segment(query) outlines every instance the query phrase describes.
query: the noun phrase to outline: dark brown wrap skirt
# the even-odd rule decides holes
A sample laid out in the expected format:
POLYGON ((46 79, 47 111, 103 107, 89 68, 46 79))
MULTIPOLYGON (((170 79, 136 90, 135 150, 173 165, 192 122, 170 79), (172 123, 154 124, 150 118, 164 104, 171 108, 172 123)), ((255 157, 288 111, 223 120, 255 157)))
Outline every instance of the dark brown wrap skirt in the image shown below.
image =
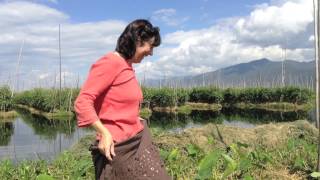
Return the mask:
POLYGON ((99 142, 95 141, 89 148, 91 152, 94 165, 95 169, 95 175, 97 180, 102 180, 106 179, 111 180, 168 180, 172 179, 167 173, 163 162, 160 157, 159 152, 157 148, 152 142, 151 134, 146 122, 142 121, 144 126, 144 130, 140 132, 136 135, 123 142, 115 143, 115 153, 116 155, 111 162, 104 155, 100 153, 97 146, 99 142))

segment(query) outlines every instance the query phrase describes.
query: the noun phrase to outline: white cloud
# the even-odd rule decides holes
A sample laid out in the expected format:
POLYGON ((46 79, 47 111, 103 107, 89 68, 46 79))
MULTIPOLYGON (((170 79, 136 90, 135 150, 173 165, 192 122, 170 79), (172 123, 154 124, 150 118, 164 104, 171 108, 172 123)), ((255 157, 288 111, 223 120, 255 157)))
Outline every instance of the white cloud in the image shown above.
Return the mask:
POLYGON ((59 58, 59 24, 61 24, 61 48, 63 71, 74 72, 81 72, 81 74, 85 74, 89 68, 91 63, 107 52, 114 49, 117 37, 123 29, 127 23, 123 21, 115 20, 102 21, 98 22, 78 23, 76 24, 69 22, 69 16, 59 11, 44 5, 28 2, 5 2, 0 4, 0 46, 1 50, 0 55, 0 84, 9 81, 13 82, 13 75, 16 68, 17 55, 19 51, 22 41, 25 40, 25 44, 23 49, 20 70, 20 74, 24 74, 20 77, 21 81, 25 81, 26 86, 35 79, 47 79, 43 76, 39 77, 39 74, 51 74, 46 77, 53 77, 55 72, 58 72, 59 58), (32 73, 32 69, 39 69, 38 75, 32 73))
POLYGON ((178 17, 175 9, 171 8, 167 9, 160 9, 154 12, 153 11, 152 19, 158 21, 164 22, 166 24, 170 26, 177 26, 181 25, 185 22, 189 20, 189 17, 178 17))
POLYGON ((5 2, 12 2, 10 3, 15 2, 22 2, 20 1, 35 3, 45 3, 50 2, 48 3, 58 4, 58 0, 5 0, 5 2))
POLYGON ((286 48, 287 58, 300 61, 313 60, 313 31, 312 0, 288 0, 286 1, 274 1, 270 4, 266 4, 257 5, 249 15, 245 17, 236 17, 224 19, 214 26, 204 29, 185 31, 179 31, 165 35, 162 46, 159 51, 160 57, 158 61, 147 61, 138 66, 136 72, 142 74, 146 73, 149 78, 164 77, 164 74, 171 76, 193 75, 214 70, 231 65, 250 61, 262 58, 268 58, 272 60, 283 60, 284 49, 286 48))
POLYGON ((2 31, 13 27, 17 29, 25 28, 26 27, 30 28, 34 26, 48 24, 55 24, 66 21, 70 17, 56 10, 43 5, 20 1, 22 2, 2 3, 0 5, 0 26, 5 29, 1 29, 2 31))
POLYGON ((235 32, 237 36, 239 41, 243 43, 253 44, 257 44, 265 46, 279 44, 283 47, 292 48, 299 48, 303 47, 307 45, 311 46, 312 44, 305 40, 310 36, 313 31, 313 25, 312 27, 313 17, 313 7, 312 0, 295 0, 293 1, 284 1, 280 4, 278 6, 274 5, 269 5, 259 6, 251 12, 249 16, 238 19, 235 23, 235 32))
POLYGON ((56 4, 58 4, 58 0, 47 0, 50 2, 56 4))
MULTIPOLYGON (((178 31, 163 35, 163 44, 155 50, 153 59, 146 59, 140 64, 135 66, 139 77, 157 78, 168 76, 192 75, 215 70, 220 68, 261 58, 269 58, 273 60, 279 60, 283 58, 283 49, 287 47, 287 58, 295 60, 304 61, 313 59, 313 31, 312 0, 277 0, 270 3, 261 4, 254 7, 249 16, 225 18, 213 26, 207 28, 185 31, 178 31)), ((110 20, 98 22, 76 23, 71 23, 68 15, 50 7, 34 3, 16 1, 9 3, 0 3, 0 83, 13 82, 19 49, 23 40, 25 41, 19 75, 19 82, 23 82, 24 87, 44 84, 50 86, 57 83, 56 77, 59 70, 58 27, 61 23, 61 37, 62 71, 66 72, 64 78, 65 85, 74 84, 80 79, 85 79, 86 73, 92 63, 103 54, 114 49, 117 38, 127 23, 119 20, 110 20)), ((175 9, 163 9, 153 13, 153 19, 164 22, 172 26, 179 26, 186 22, 187 18, 178 17, 175 9)))

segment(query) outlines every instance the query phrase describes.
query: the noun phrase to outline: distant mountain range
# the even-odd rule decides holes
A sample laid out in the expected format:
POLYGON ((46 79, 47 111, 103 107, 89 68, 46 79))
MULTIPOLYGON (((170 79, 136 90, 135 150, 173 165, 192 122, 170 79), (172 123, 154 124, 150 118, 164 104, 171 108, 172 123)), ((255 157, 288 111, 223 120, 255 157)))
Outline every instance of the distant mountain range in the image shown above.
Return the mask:
POLYGON ((282 79, 282 62, 277 61, 273 61, 264 58, 264 59, 255 60, 247 63, 243 63, 231 66, 214 71, 201 74, 194 76, 177 77, 165 79, 160 79, 154 80, 148 79, 141 83, 146 86, 159 87, 159 86, 182 87, 188 87, 213 85, 219 87, 223 88, 228 87, 254 87, 258 86, 267 87, 273 87, 280 86, 284 83, 286 85, 290 85, 301 86, 311 88, 315 87, 315 61, 303 62, 299 62, 291 60, 286 60, 283 65, 284 73, 284 82, 282 79))

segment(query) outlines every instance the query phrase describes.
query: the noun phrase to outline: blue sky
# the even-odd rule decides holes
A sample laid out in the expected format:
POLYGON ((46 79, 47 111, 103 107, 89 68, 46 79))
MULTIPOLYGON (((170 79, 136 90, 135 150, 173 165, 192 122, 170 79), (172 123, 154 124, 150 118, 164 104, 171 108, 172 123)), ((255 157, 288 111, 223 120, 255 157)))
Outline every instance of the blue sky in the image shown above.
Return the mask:
POLYGON ((284 59, 284 48, 288 59, 300 61, 309 61, 313 59, 313 23, 312 0, 228 0, 224 1, 212 0, 194 0, 190 1, 172 0, 149 1, 143 0, 106 1, 98 0, 87 1, 81 0, 41 0, 23 1, 8 0, 0 2, 0 84, 7 84, 11 85, 19 83, 19 90, 35 87, 52 87, 57 85, 57 74, 59 70, 58 28, 61 24, 61 43, 63 66, 63 84, 67 86, 75 86, 80 79, 80 84, 84 81, 91 64, 104 54, 114 49, 117 38, 127 24, 137 18, 147 18, 155 25, 160 27, 163 44, 154 50, 154 56, 145 58, 141 64, 135 65, 136 73, 138 77, 156 78, 177 76, 194 75, 215 70, 232 65, 262 58, 267 58, 276 61, 284 59), (24 43, 20 65, 17 65, 18 53, 23 41, 24 43))
POLYGON ((188 21, 182 23, 177 27, 167 26, 163 23, 159 23, 165 33, 174 31, 178 29, 190 30, 191 29, 207 27, 214 24, 216 20, 223 18, 237 16, 242 16, 247 14, 252 10, 255 5, 268 2, 264 0, 231 0, 227 1, 209 0, 190 0, 186 1, 180 0, 162 0, 158 1, 142 0, 106 0, 108 1, 98 0, 87 1, 81 0, 69 0, 65 1, 60 1, 56 3, 49 2, 45 3, 50 6, 69 15, 71 22, 76 23, 96 21, 103 21, 107 19, 118 19, 126 21, 130 21, 137 18, 143 18, 152 19, 153 13, 161 9, 176 9, 176 19, 181 18, 188 17, 188 21))
MULTIPOLYGON (((116 0, 106 0, 108 1, 98 0, 87 1, 81 0, 72 0, 60 1, 52 0, 47 1, 43 0, 44 1, 30 1, 36 3, 43 4, 69 15, 69 23, 80 23, 100 21, 104 21, 110 19, 122 20, 128 22, 138 18, 144 18, 153 20, 154 12, 163 9, 174 9, 175 13, 171 17, 174 19, 169 19, 173 22, 178 21, 177 25, 169 24, 163 21, 158 21, 157 25, 161 27, 162 33, 166 33, 173 32, 177 30, 190 30, 194 29, 205 28, 214 24, 220 19, 224 18, 247 15, 256 5, 269 2, 265 0, 235 0, 231 1, 205 0, 190 0, 186 2, 181 0, 163 0, 159 1, 135 0, 122 0, 121 2, 116 0)), ((5 1, 9 3, 13 1, 5 1)))

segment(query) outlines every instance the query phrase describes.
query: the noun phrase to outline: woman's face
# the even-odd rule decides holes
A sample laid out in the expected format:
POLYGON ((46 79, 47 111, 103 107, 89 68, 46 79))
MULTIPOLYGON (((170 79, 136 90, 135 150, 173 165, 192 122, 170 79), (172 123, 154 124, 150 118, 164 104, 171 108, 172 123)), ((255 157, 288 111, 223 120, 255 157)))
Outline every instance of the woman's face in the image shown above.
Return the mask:
POLYGON ((134 63, 140 63, 143 59, 145 57, 150 55, 151 57, 153 53, 153 44, 152 46, 154 39, 153 37, 151 40, 145 42, 139 43, 137 44, 136 51, 133 57, 131 62, 134 63))

